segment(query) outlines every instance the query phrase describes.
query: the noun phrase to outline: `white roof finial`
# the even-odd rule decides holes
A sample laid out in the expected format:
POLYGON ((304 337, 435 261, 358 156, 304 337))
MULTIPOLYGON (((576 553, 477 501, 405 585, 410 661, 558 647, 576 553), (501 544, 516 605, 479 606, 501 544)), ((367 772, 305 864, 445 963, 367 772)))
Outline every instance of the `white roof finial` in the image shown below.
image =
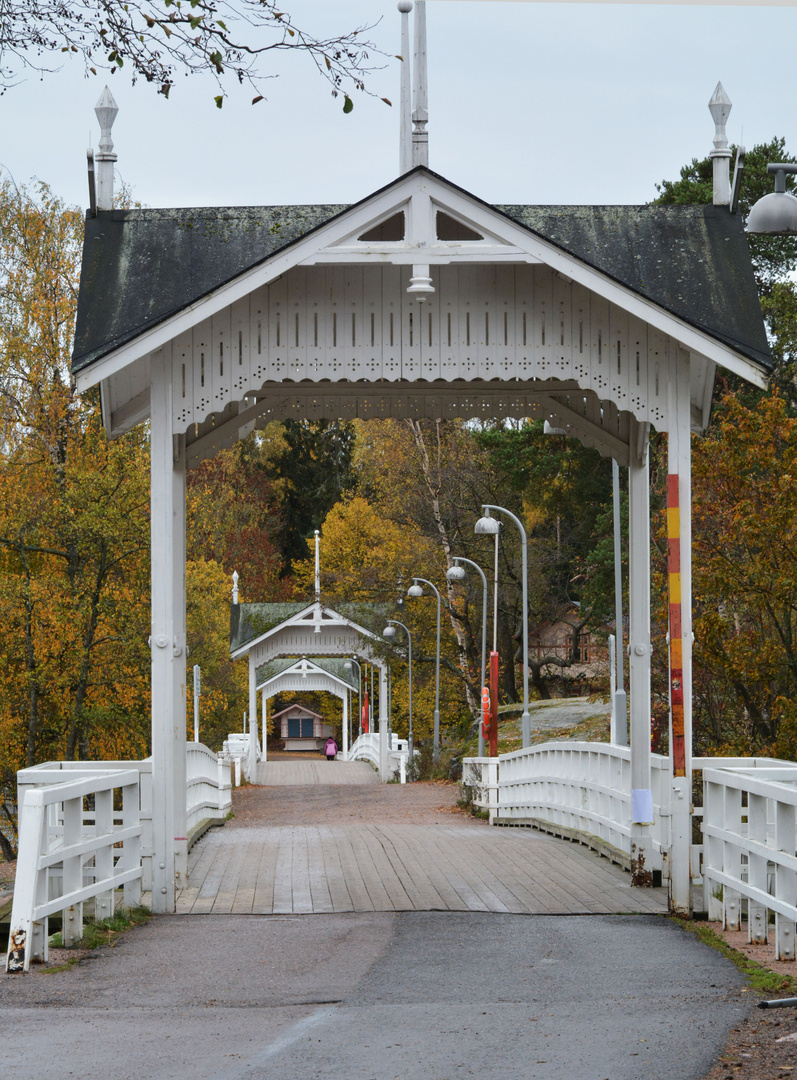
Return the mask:
POLYGON ((427 124, 428 120, 427 52, 426 29, 426 0, 417 0, 415 5, 414 24, 413 86, 414 94, 413 108, 412 161, 413 167, 420 165, 428 167, 429 161, 427 124))
POLYGON ((234 571, 232 577, 233 582, 232 597, 232 604, 239 604, 239 594, 238 587, 239 575, 237 571, 234 571))
POLYGON ((709 109, 715 124, 714 149, 710 155, 713 161, 713 205, 730 205, 730 160, 731 156, 726 131, 726 125, 732 105, 722 85, 719 81, 709 103, 709 109))
POLYGON ((95 112, 101 128, 101 137, 95 159, 97 166, 97 209, 102 210, 113 210, 113 191, 114 165, 117 160, 111 135, 111 130, 119 110, 117 105, 108 87, 106 85, 95 108, 95 112))
POLYGON ((409 171, 412 167, 412 95, 409 24, 409 13, 413 6, 411 0, 400 0, 397 6, 401 16, 401 56, 402 60, 401 73, 400 112, 400 176, 409 171))

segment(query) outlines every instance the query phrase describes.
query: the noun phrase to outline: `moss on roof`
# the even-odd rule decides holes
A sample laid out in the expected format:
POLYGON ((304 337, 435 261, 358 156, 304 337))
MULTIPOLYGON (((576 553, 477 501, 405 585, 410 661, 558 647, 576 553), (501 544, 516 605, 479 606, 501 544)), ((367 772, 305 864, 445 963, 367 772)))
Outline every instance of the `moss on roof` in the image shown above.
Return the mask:
MULTIPOLYGON (((314 231, 351 207, 331 204, 260 207, 112 211, 87 217, 72 368, 78 372, 314 231)), ((482 203, 661 307, 768 369, 771 361, 741 218, 720 206, 561 206, 493 205, 482 203)), ((452 190, 463 190, 430 172, 452 190)))

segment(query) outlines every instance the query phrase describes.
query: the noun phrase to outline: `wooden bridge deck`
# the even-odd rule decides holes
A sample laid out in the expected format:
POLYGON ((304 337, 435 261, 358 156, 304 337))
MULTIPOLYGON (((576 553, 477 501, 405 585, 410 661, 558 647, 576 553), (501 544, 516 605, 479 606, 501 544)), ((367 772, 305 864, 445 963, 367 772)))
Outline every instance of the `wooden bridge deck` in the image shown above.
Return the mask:
POLYGON ((338 761, 328 762, 317 757, 309 760, 279 760, 258 763, 257 784, 263 786, 352 785, 380 784, 379 777, 375 770, 365 761, 354 761, 348 762, 338 761))
POLYGON ((189 882, 178 898, 177 911, 184 914, 226 913, 285 914, 420 910, 478 911, 542 914, 660 913, 666 911, 666 890, 631 889, 629 875, 584 847, 529 830, 501 828, 469 821, 457 824, 336 823, 330 814, 327 824, 262 824, 249 820, 244 827, 216 829, 205 836, 189 854, 189 882))

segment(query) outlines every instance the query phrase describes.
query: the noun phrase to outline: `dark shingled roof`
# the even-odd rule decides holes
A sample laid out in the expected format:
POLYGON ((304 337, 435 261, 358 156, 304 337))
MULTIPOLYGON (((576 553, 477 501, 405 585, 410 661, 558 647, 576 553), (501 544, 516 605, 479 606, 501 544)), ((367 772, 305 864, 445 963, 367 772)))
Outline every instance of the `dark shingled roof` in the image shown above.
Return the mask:
MULTIPOLYGON (((296 615, 312 606, 313 601, 290 602, 231 604, 230 653, 234 652, 251 643, 296 615)), ((342 602, 332 607, 322 604, 325 610, 336 613, 364 628, 380 635, 387 610, 384 605, 342 602)))
MULTIPOLYGON (((353 689, 357 689, 358 683, 352 669, 346 671, 344 659, 307 656, 308 661, 316 667, 340 680, 353 689)), ((293 658, 285 658, 272 661, 262 665, 255 670, 258 683, 267 681, 281 674, 298 662, 293 658)))
MULTIPOLYGON (((77 372, 290 245, 349 208, 337 205, 113 211, 87 217, 72 371, 77 372)), ((768 370, 772 365, 741 217, 720 206, 492 206, 482 203, 720 341, 768 370)))

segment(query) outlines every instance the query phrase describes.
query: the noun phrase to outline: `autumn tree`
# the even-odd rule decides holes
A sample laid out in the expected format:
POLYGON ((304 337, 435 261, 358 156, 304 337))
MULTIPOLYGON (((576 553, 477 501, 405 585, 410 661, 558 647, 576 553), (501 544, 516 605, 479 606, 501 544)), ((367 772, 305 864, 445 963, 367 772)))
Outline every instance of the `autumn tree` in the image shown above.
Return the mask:
MULTIPOLYGON (((695 711, 699 740, 711 746, 731 745, 744 753, 755 753, 772 746, 780 733, 781 720, 797 718, 797 484, 797 420, 789 416, 783 399, 776 395, 749 407, 730 396, 724 401, 723 417, 694 448, 694 524, 695 668, 712 678, 697 674, 695 711)), ((793 754, 797 746, 792 731, 791 744, 780 748, 793 754)))
POLYGON ((69 363, 82 229, 81 214, 64 206, 43 184, 28 192, 7 180, 0 187, 0 487, 0 544, 4 570, 0 600, 6 633, 1 644, 4 687, 0 708, 5 767, 13 769, 46 757, 122 757, 145 750, 148 724, 143 672, 148 668, 146 598, 148 567, 148 468, 146 444, 141 431, 110 445, 104 436, 96 398, 77 399, 69 378, 69 363))
POLYGON ((73 54, 81 59, 88 73, 97 74, 98 69, 113 73, 127 66, 134 84, 139 78, 152 85, 158 93, 168 97, 178 73, 208 73, 215 79, 219 91, 214 101, 221 108, 229 82, 249 85, 255 95, 252 103, 262 100, 265 81, 274 76, 268 60, 275 52, 286 51, 307 56, 330 87, 333 96, 343 95, 345 113, 354 108, 350 92, 366 90, 365 79, 375 69, 370 56, 380 51, 366 36, 373 26, 363 26, 325 38, 300 25, 273 0, 132 0, 124 4, 113 0, 17 0, 4 6, 0 29, 0 85, 5 89, 15 85, 27 69, 45 74, 73 54))
POLYGON ((229 583, 233 571, 239 572, 245 598, 250 601, 278 601, 291 598, 292 582, 282 579, 285 538, 285 499, 288 492, 288 483, 276 476, 275 458, 284 453, 285 445, 280 424, 274 423, 263 433, 254 433, 231 449, 223 451, 190 471, 187 478, 187 555, 192 560, 211 560, 224 569, 229 583))

